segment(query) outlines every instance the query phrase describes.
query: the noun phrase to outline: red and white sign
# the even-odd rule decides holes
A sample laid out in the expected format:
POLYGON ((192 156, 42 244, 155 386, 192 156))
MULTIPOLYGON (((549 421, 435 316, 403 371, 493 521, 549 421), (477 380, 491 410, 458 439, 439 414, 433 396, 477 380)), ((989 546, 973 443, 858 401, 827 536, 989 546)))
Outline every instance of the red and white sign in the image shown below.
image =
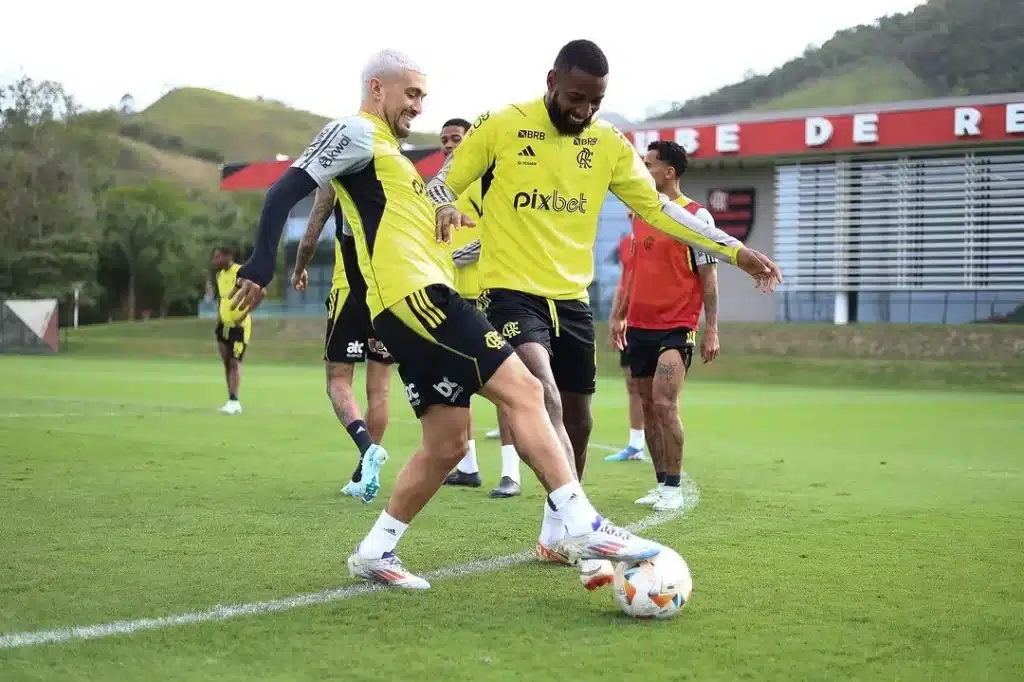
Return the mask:
POLYGON ((949 146, 973 142, 1024 141, 1024 101, 1011 103, 910 110, 867 112, 852 114, 811 116, 806 118, 732 123, 636 130, 626 134, 640 151, 645 151, 650 142, 663 139, 677 141, 693 158, 770 157, 869 149, 892 149, 949 146))

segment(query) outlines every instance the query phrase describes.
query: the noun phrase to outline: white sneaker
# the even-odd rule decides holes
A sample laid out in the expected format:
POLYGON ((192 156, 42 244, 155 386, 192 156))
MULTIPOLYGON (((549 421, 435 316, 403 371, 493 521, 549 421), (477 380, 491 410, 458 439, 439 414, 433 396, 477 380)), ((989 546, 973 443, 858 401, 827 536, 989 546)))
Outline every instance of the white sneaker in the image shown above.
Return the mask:
POLYGON ((229 415, 237 415, 242 414, 242 407, 239 400, 230 400, 217 410, 222 414, 229 415))
POLYGON ((606 560, 588 560, 581 561, 579 565, 581 582, 588 591, 593 591, 598 589, 613 582, 614 574, 614 568, 611 562, 606 560))
POLYGON ((661 483, 655 488, 650 490, 642 497, 636 500, 634 504, 648 506, 654 506, 659 500, 661 495, 661 491, 663 487, 661 483))
POLYGON ((641 561, 659 554, 662 548, 660 544, 640 537, 598 516, 595 522, 595 529, 580 536, 565 536, 558 549, 571 560, 605 559, 613 561, 641 561))
POLYGON ((664 487, 661 492, 659 499, 653 506, 653 511, 675 511, 681 509, 685 503, 680 488, 676 487, 664 487))
POLYGON ((359 577, 371 581, 402 588, 409 589, 425 590, 430 588, 429 582, 405 569, 400 559, 392 552, 388 552, 378 559, 368 559, 359 555, 357 546, 357 551, 350 555, 347 562, 350 573, 353 577, 359 577))
POLYGON ((486 431, 486 439, 490 439, 492 440, 500 438, 500 430, 496 428, 486 431))

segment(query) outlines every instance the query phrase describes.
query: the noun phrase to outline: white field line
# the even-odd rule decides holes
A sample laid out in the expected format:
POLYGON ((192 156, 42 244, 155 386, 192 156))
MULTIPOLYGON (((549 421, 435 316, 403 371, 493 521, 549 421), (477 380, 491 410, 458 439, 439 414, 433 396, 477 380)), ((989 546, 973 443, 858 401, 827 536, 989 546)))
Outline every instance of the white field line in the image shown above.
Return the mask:
MULTIPOLYGON (((390 588, 372 584, 358 584, 313 593, 272 600, 226 605, 219 604, 203 610, 167 616, 126 620, 107 623, 34 631, 9 633, 0 636, 0 649, 13 649, 46 644, 58 644, 78 640, 89 640, 186 625, 227 620, 239 617, 277 613, 303 607, 340 601, 390 588)), ((452 579, 493 572, 526 563, 535 558, 533 550, 515 554, 489 558, 444 567, 422 574, 428 581, 452 579)), ((677 511, 652 514, 629 526, 631 530, 638 532, 667 523, 680 517, 699 503, 700 493, 694 481, 685 475, 681 485, 685 505, 677 511)), ((597 448, 614 450, 618 448, 594 444, 597 448)))

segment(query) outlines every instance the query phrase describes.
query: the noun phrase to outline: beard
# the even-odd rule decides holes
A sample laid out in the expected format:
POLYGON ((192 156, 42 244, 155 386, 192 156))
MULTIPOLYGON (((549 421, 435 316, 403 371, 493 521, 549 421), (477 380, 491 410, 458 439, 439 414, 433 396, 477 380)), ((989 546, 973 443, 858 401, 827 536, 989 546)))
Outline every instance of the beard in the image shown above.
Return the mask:
POLYGON ((566 112, 559 110, 555 96, 547 97, 545 103, 552 123, 556 129, 563 135, 578 136, 591 124, 593 116, 588 117, 584 122, 580 123, 571 120, 566 112))

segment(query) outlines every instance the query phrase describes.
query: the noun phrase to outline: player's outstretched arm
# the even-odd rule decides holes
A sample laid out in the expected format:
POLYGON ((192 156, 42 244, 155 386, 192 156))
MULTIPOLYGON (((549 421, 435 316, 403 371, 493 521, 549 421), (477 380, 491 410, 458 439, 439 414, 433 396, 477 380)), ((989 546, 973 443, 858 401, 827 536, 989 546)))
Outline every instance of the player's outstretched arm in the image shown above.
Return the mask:
POLYGON ((272 281, 278 246, 289 213, 294 206, 318 187, 326 187, 331 180, 340 175, 361 170, 372 160, 373 152, 371 124, 357 116, 330 122, 324 127, 303 153, 267 192, 260 218, 253 252, 248 261, 240 268, 232 297, 232 309, 253 308, 262 300, 263 289, 272 281))
POLYGON ((474 220, 456 206, 456 202, 470 185, 481 178, 494 161, 494 129, 497 123, 492 120, 488 112, 479 116, 464 139, 446 160, 439 172, 427 184, 427 195, 435 206, 438 241, 449 242, 451 230, 476 224, 474 220))
POLYGON ((645 221, 657 229, 706 253, 713 254, 747 272, 762 291, 771 292, 782 280, 782 274, 777 265, 764 255, 745 246, 739 241, 717 228, 710 225, 657 192, 654 182, 635 149, 620 135, 622 150, 614 170, 610 190, 645 221))

